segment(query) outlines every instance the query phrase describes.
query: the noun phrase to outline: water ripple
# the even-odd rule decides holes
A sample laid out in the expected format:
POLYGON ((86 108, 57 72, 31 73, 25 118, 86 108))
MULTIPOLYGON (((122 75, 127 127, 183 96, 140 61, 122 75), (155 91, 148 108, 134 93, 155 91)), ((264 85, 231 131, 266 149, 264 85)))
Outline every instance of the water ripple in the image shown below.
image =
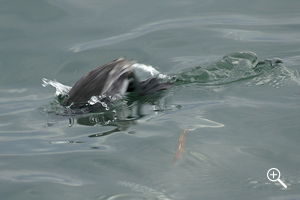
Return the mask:
POLYGON ((70 177, 65 175, 43 171, 22 170, 15 171, 11 170, 3 170, 0 176, 0 179, 9 180, 9 181, 26 182, 37 182, 41 181, 46 182, 51 182, 65 185, 74 186, 82 186, 83 182, 70 177))
MULTIPOLYGON (((245 25, 249 26, 254 25, 259 25, 261 26, 266 25, 270 25, 291 24, 298 25, 300 20, 297 18, 288 20, 289 22, 279 20, 275 21, 271 19, 264 19, 246 16, 235 15, 227 16, 229 15, 223 16, 222 15, 218 16, 198 17, 183 18, 167 20, 150 23, 139 27, 130 31, 130 32, 119 35, 80 44, 74 46, 69 49, 70 51, 77 52, 100 47, 117 43, 139 37, 146 34, 162 30, 178 28, 192 26, 218 25, 245 25)), ((236 37, 236 34, 239 34, 240 32, 236 30, 227 30, 226 35, 231 37, 232 36, 236 37)), ((278 40, 275 36, 272 40, 278 40)), ((265 35, 261 33, 260 36, 264 37, 265 35)), ((256 38, 257 40, 261 40, 263 38, 256 38)), ((293 36, 298 37, 297 34, 293 36)))

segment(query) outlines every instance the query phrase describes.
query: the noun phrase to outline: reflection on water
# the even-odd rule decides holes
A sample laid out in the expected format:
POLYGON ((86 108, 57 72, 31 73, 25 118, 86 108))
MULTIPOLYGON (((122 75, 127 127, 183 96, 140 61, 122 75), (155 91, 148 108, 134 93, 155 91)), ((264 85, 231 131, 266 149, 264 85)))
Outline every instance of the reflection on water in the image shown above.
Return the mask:
POLYGON ((48 172, 46 171, 23 170, 16 171, 12 170, 11 170, 3 170, 0 176, 0 179, 9 180, 7 181, 24 182, 36 182, 40 181, 47 182, 51 182, 65 185, 74 186, 80 186, 84 184, 82 181, 78 180, 77 181, 74 177, 70 177, 66 175, 48 172))
POLYGON ((51 141, 53 142, 49 142, 49 144, 72 144, 77 143, 78 144, 85 143, 85 141, 51 141))
POLYGON ((174 157, 173 164, 175 164, 176 160, 176 159, 180 159, 183 155, 186 141, 186 136, 188 129, 184 129, 181 133, 179 137, 177 145, 176 145, 174 157))
MULTIPOLYGON (((146 196, 142 196, 135 194, 130 195, 130 197, 142 197, 146 199, 152 200, 156 199, 160 199, 169 200, 173 198, 168 197, 162 192, 156 190, 152 188, 147 187, 142 185, 129 182, 125 181, 119 181, 118 184, 125 187, 129 188, 134 191, 137 192, 141 193, 146 196)), ((128 194, 124 194, 124 196, 120 195, 121 196, 117 195, 118 197, 122 197, 126 196, 126 198, 128 194)), ((108 199, 116 199, 111 197, 111 198, 108 199)), ((123 199, 125 198, 121 198, 119 199, 123 199)))

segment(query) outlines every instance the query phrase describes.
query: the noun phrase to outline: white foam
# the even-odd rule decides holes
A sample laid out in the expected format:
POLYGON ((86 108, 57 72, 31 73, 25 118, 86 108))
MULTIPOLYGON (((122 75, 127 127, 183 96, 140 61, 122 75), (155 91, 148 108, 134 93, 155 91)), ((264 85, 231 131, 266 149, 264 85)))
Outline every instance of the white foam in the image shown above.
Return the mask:
POLYGON ((147 65, 139 63, 136 63, 132 65, 132 66, 137 74, 137 75, 141 80, 145 80, 149 78, 158 78, 162 79, 167 78, 167 76, 163 74, 156 69, 150 65, 147 65))
POLYGON ((51 80, 49 80, 45 78, 41 79, 43 80, 43 84, 41 85, 44 87, 48 87, 46 86, 50 85, 56 88, 56 92, 55 94, 56 96, 63 95, 67 95, 71 88, 72 87, 64 85, 58 82, 54 79, 53 81, 51 80))

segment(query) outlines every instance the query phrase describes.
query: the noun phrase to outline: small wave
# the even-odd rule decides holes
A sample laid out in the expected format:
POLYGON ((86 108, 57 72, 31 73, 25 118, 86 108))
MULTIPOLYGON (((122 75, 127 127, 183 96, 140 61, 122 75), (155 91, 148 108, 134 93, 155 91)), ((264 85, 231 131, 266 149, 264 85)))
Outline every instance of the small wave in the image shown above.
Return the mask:
POLYGON ((190 69, 184 71, 177 75, 174 75, 173 78, 174 82, 185 83, 185 84, 192 83, 198 83, 206 85, 217 85, 226 84, 237 81, 243 79, 249 78, 258 75, 254 72, 253 68, 256 64, 257 56, 254 52, 240 52, 238 53, 233 53, 225 55, 222 59, 216 62, 211 63, 200 66, 194 67, 190 69))
POLYGON ((172 79, 175 83, 182 84, 196 83, 204 85, 223 85, 235 82, 249 80, 245 84, 249 86, 254 85, 260 85, 269 83, 275 87, 280 87, 285 83, 289 81, 296 82, 298 85, 300 82, 298 72, 288 68, 284 66, 282 60, 278 58, 268 59, 261 61, 257 62, 257 55, 252 52, 238 52, 236 53, 231 53, 224 56, 221 60, 212 63, 206 64, 188 69, 176 75, 172 75, 172 79))
POLYGON ((5 180, 19 182, 42 182, 40 181, 46 182, 50 182, 58 184, 66 185, 71 186, 81 186, 87 184, 81 180, 77 180, 76 178, 72 177, 62 174, 48 172, 44 171, 28 170, 17 170, 19 171, 13 170, 3 170, 0 176, 0 178, 5 180))
POLYGON ((139 184, 133 183, 126 181, 119 181, 118 184, 125 187, 129 188, 134 191, 137 192, 141 193, 147 197, 147 199, 157 199, 170 200, 171 198, 167 196, 164 192, 161 192, 149 187, 144 186, 139 184))
POLYGON ((268 84, 274 87, 278 88, 282 86, 286 83, 293 82, 297 84, 300 84, 299 76, 298 71, 291 69, 290 69, 283 65, 283 61, 281 59, 277 58, 272 58, 274 59, 266 59, 257 63, 253 70, 259 75, 255 77, 250 81, 246 84, 250 85, 261 85, 268 84))

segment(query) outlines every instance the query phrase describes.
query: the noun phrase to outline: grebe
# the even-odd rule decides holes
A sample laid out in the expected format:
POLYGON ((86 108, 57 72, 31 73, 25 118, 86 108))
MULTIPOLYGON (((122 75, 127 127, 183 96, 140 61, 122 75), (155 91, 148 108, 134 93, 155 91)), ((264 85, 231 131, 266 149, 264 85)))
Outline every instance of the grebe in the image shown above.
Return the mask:
POLYGON ((135 90, 137 91, 139 95, 146 95, 155 93, 159 91, 168 89, 168 88, 172 87, 172 84, 168 82, 163 83, 156 78, 151 78, 145 81, 141 82, 139 81, 134 72, 133 66, 136 62, 132 60, 127 60, 123 58, 118 59, 114 60, 89 72, 77 81, 68 93, 68 94, 61 103, 61 105, 66 106, 70 106, 70 108, 81 108, 91 105, 88 103, 92 96, 103 97, 98 100, 107 104, 111 104, 114 99, 118 99, 122 97, 127 91, 129 92, 135 90))

